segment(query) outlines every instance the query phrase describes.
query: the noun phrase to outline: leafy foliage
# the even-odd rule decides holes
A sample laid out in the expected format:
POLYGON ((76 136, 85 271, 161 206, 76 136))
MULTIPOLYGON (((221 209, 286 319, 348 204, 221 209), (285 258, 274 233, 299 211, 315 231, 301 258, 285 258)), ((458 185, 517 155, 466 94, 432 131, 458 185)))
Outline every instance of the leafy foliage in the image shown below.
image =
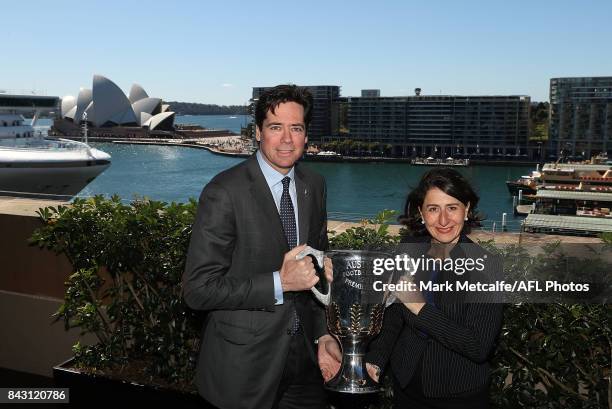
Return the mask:
POLYGON ((600 237, 604 242, 604 243, 611 244, 612 244, 612 232, 605 232, 601 234, 600 237))
POLYGON ((67 329, 78 327, 85 333, 94 333, 100 342, 93 346, 74 345, 74 351, 78 364, 94 368, 99 368, 143 357, 150 363, 147 369, 149 373, 169 380, 191 379, 195 362, 194 357, 198 337, 196 316, 184 306, 181 291, 181 279, 196 206, 195 200, 186 204, 166 203, 148 200, 136 200, 130 205, 122 204, 118 196, 108 200, 98 195, 91 199, 76 199, 71 206, 48 207, 38 212, 45 226, 34 233, 32 242, 67 256, 75 271, 68 279, 64 302, 55 316, 64 321, 67 329))
POLYGON ((610 317, 610 305, 581 304, 571 305, 554 303, 550 304, 519 304, 506 308, 503 327, 493 366, 494 370, 491 394, 494 404, 501 408, 528 408, 545 409, 560 408, 608 408, 609 391, 611 334, 609 325, 610 317))
POLYGON ((549 125, 549 114, 550 106, 548 102, 543 102, 535 103, 535 102, 531 104, 529 116, 529 141, 548 141, 549 125))
POLYGON ((399 236, 394 236, 389 233, 389 222, 396 217, 396 212, 391 210, 384 210, 372 219, 362 221, 360 226, 350 228, 339 234, 334 231, 329 231, 332 235, 329 240, 329 244, 332 249, 355 249, 378 248, 393 245, 399 243, 399 236))
MULTIPOLYGON (((608 406, 611 391, 610 376, 610 361, 612 334, 609 326, 611 309, 609 304, 573 304, 561 303, 561 297, 545 297, 541 294, 538 299, 531 299, 534 303, 517 303, 508 305, 504 312, 504 322, 493 364, 492 400, 499 408, 600 408, 608 406)), ((584 246, 572 244, 553 243, 545 244, 538 252, 516 245, 500 246, 491 241, 480 244, 490 250, 502 255, 507 280, 559 280, 565 282, 571 281, 590 284, 595 299, 599 299, 606 294, 603 287, 609 284, 602 280, 602 273, 612 271, 612 267, 599 257, 608 247, 604 245, 584 246)), ((565 292, 562 300, 575 299, 578 303, 586 296, 565 292)))

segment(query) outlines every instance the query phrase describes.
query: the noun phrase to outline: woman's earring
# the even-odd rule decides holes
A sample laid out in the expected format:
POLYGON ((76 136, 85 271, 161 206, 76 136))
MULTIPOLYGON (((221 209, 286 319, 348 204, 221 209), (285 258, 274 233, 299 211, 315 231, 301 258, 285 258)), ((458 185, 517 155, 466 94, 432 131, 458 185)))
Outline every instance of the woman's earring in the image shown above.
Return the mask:
POLYGON ((468 216, 465 216, 464 221, 468 221, 468 216))
POLYGON ((424 219, 421 219, 421 224, 425 224, 425 223, 424 219))

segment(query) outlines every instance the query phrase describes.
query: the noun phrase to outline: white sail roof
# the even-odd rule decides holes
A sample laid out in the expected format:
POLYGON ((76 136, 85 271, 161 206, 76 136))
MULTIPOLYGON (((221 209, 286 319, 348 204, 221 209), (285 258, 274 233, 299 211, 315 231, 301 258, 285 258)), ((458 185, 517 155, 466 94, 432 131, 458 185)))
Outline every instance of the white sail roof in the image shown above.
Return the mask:
POLYGON ((166 127, 170 127, 173 125, 175 113, 173 112, 164 112, 154 116, 147 121, 147 125, 150 130, 154 130, 158 128, 166 127))
POLYGON ((113 82, 107 78, 100 75, 94 75, 93 84, 93 98, 95 105, 95 126, 101 126, 110 122, 118 125, 127 124, 135 124, 138 122, 129 101, 119 87, 113 82))
POLYGON ((73 118, 76 123, 78 123, 82 120, 82 116, 85 111, 89 105, 92 101, 92 90, 84 88, 81 88, 78 95, 76 104, 77 108, 73 118))
MULTIPOLYGON (((141 113, 146 113, 152 116, 157 114, 161 112, 161 99, 157 98, 144 98, 132 104, 132 108, 137 118, 141 118, 141 113)), ((142 122, 138 124, 142 125, 142 122)))
POLYGON ((142 99, 148 98, 149 97, 145 90, 144 91, 143 87, 138 84, 133 84, 130 90, 128 98, 129 100, 132 104, 142 99))
POLYGON ((67 95, 61 98, 61 115, 64 116, 74 107, 76 106, 76 98, 71 95, 67 95))

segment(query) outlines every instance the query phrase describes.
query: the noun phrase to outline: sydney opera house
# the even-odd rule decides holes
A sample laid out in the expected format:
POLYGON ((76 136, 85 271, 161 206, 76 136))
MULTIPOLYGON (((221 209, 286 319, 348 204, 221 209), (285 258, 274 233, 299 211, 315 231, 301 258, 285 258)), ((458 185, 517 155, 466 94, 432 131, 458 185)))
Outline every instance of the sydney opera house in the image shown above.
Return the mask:
POLYGON ((133 84, 127 97, 117 85, 106 77, 99 75, 94 75, 92 89, 81 88, 77 97, 71 96, 64 96, 61 100, 61 119, 55 121, 54 126, 55 130, 62 134, 74 134, 80 130, 79 126, 84 122, 88 124, 93 135, 98 134, 102 136, 108 134, 125 134, 129 136, 143 136, 153 131, 173 131, 175 113, 169 110, 169 105, 163 104, 160 98, 149 97, 145 90, 138 84, 133 84), (126 130, 131 131, 126 134, 126 130))

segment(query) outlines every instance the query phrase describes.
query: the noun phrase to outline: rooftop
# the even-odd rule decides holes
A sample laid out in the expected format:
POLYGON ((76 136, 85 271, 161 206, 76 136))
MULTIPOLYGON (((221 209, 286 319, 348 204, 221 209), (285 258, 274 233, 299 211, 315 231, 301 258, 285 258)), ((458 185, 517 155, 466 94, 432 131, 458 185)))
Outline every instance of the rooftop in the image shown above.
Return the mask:
POLYGON ((544 198, 549 199, 579 200, 589 201, 612 202, 612 193, 597 192, 579 191, 566 191, 543 189, 537 189, 536 199, 544 198))
POLYGON ((612 232, 612 218, 587 217, 573 216, 547 215, 537 214, 529 214, 525 220, 524 227, 529 228, 544 229, 569 232, 592 233, 612 232))
POLYGON ((557 170, 574 171, 572 170, 581 171, 604 171, 612 169, 612 166, 608 165, 600 164, 563 164, 547 163, 543 166, 542 171, 553 170, 557 170))

